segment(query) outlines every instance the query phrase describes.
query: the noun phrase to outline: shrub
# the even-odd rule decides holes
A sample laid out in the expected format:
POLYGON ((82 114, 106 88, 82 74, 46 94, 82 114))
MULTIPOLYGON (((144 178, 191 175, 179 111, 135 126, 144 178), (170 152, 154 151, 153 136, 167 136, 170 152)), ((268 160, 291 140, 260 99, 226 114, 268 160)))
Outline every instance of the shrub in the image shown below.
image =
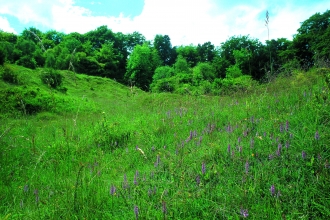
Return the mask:
POLYGON ((48 85, 53 88, 55 88, 59 87, 62 83, 63 76, 57 71, 53 69, 49 69, 49 70, 43 73, 42 72, 41 78, 42 82, 48 85))
POLYGON ((2 76, 3 81, 8 82, 6 83, 17 84, 19 83, 18 77, 18 74, 13 71, 9 66, 4 66, 4 68, 2 76))
POLYGON ((168 78, 160 79, 156 81, 151 84, 151 90, 154 92, 173 92, 175 89, 175 80, 172 76, 172 78, 168 78))
POLYGON ((19 60, 17 60, 16 64, 19 65, 23 66, 27 68, 34 69, 37 67, 37 63, 35 59, 32 56, 32 58, 28 55, 24 55, 26 56, 22 56, 19 60))
POLYGON ((157 68, 156 67, 155 74, 153 76, 153 81, 160 80, 160 79, 169 78, 173 76, 174 76, 174 71, 172 67, 166 66, 161 66, 157 68))

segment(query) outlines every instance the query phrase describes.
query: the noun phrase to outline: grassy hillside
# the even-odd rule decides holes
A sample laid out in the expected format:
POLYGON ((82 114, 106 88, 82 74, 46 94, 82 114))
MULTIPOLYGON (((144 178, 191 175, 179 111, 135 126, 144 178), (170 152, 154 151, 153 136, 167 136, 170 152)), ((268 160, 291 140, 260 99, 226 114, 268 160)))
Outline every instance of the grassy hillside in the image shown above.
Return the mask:
POLYGON ((265 219, 328 219, 330 199, 329 130, 329 86, 324 75, 329 74, 329 69, 315 69, 308 72, 297 72, 286 78, 278 78, 270 84, 259 86, 250 94, 238 93, 228 96, 216 97, 145 93, 135 88, 126 87, 108 79, 75 74, 62 70, 63 82, 61 87, 54 89, 42 83, 40 77, 46 69, 31 70, 9 64, 7 67, 17 74, 17 79, 10 83, 0 80, 1 99, 0 146, 0 219, 135 219, 238 219, 242 218, 265 219))

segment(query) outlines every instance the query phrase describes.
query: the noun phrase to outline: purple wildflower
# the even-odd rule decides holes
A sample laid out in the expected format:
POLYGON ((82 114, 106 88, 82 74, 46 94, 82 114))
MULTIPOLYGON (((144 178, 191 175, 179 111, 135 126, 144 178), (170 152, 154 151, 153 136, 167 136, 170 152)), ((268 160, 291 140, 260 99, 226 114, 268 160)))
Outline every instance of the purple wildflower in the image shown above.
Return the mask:
POLYGON ((250 148, 253 148, 255 143, 254 139, 252 138, 251 137, 250 144, 250 148))
POLYGON ((271 185, 270 192, 273 197, 275 194, 275 186, 273 185, 271 185))
POLYGON ((320 139, 319 132, 317 130, 315 133, 315 140, 319 140, 320 139))
POLYGON ((39 193, 38 189, 36 189, 34 190, 35 200, 38 205, 39 199, 39 193))
POLYGON ((289 148, 290 145, 289 141, 286 141, 285 147, 288 148, 289 148))
POLYGON ((166 202, 164 200, 162 203, 162 211, 165 215, 167 212, 166 202))
POLYGON ((240 209, 240 212, 241 216, 245 218, 248 217, 249 213, 248 215, 248 209, 240 209))
POLYGON ((200 177, 199 174, 196 178, 196 181, 198 187, 200 184, 200 177))
POLYGON ((23 190, 26 194, 29 190, 29 186, 27 185, 25 185, 23 190))
POLYGON ((290 134, 290 139, 294 138, 293 137, 293 134, 291 132, 290 134))
POLYGON ((138 180, 137 182, 139 175, 139 173, 137 169, 134 177, 134 184, 137 185, 138 184, 138 180))
POLYGON ((150 197, 153 193, 152 189, 149 188, 148 191, 148 196, 150 197))
POLYGON ((228 144, 227 151, 229 154, 231 152, 231 148, 230 144, 228 144))
POLYGON ((248 130, 244 130, 243 132, 243 136, 246 137, 248 134, 248 130))
POLYGON ((231 133, 232 131, 232 129, 229 123, 227 127, 227 132, 231 133))
POLYGON ((239 153, 243 152, 242 151, 242 146, 239 146, 238 149, 239 153))
POLYGON ((306 157, 306 152, 304 151, 302 151, 302 159, 305 159, 306 157))
POLYGON ((239 145, 241 142, 241 137, 238 137, 238 141, 237 139, 239 145))
POLYGON ((115 195, 116 189, 117 188, 113 185, 111 185, 110 189, 110 193, 111 195, 115 195))
POLYGON ((245 166, 245 173, 247 174, 249 171, 249 165, 248 161, 246 161, 245 166))
POLYGON ((187 140, 185 141, 188 142, 193 139, 193 133, 194 132, 190 131, 190 134, 187 140))
POLYGON ((278 156, 281 156, 281 152, 279 148, 276 152, 277 157, 278 156))
POLYGON ((127 178, 126 174, 124 174, 124 178, 122 186, 124 190, 125 189, 129 188, 128 181, 127 183, 127 178))
POLYGON ((206 170, 206 166, 204 162, 202 164, 202 174, 205 174, 206 170))
POLYGON ((159 166, 160 160, 160 156, 158 154, 157 157, 156 161, 154 165, 155 167, 159 166))
POLYGON ((283 124, 281 122, 280 127, 280 131, 282 134, 283 130, 283 124))
POLYGON ((286 124, 285 129, 287 133, 289 130, 289 122, 290 121, 286 120, 286 124))
POLYGON ((136 219, 138 219, 139 213, 138 205, 137 207, 135 204, 134 209, 134 211, 136 219))
POLYGON ((282 149, 282 144, 280 142, 278 145, 278 151, 281 151, 282 149))

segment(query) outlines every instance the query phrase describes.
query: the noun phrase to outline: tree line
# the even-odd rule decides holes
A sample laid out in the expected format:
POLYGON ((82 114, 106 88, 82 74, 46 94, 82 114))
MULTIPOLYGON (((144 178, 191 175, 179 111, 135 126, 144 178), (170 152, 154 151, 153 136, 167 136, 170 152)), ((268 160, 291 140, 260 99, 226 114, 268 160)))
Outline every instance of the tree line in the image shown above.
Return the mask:
POLYGON ((83 34, 75 32, 67 34, 53 30, 43 32, 33 27, 26 29, 19 35, 0 31, 0 64, 6 63, 13 63, 33 69, 40 67, 44 67, 56 70, 69 70, 90 75, 110 78, 127 85, 134 85, 146 91, 165 92, 177 92, 182 93, 196 90, 199 93, 210 93, 228 88, 245 88, 256 82, 268 81, 278 73, 289 72, 293 69, 300 68, 308 69, 328 62, 330 54, 330 11, 328 10, 322 14, 318 12, 303 22, 291 41, 284 38, 267 40, 265 44, 248 36, 232 36, 226 41, 216 46, 209 42, 196 45, 172 46, 170 37, 166 35, 156 35, 153 41, 149 41, 139 32, 124 34, 120 32, 115 33, 106 26, 101 26, 96 29, 83 34))

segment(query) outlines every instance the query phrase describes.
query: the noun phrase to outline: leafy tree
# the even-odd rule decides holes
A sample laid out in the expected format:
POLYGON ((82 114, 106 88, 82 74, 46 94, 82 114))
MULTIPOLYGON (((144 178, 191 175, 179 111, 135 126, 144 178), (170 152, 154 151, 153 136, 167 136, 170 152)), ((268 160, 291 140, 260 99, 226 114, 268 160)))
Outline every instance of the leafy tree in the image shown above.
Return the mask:
POLYGON ((152 78, 153 78, 153 82, 154 82, 161 79, 169 78, 173 76, 174 76, 174 69, 172 67, 166 66, 161 66, 156 68, 155 73, 152 78))
POLYGON ((134 82, 136 86, 144 90, 148 91, 151 83, 154 72, 157 67, 160 66, 161 62, 157 52, 154 48, 151 48, 146 44, 141 45, 136 45, 128 60, 126 73, 125 76, 126 80, 129 81, 134 82))
POLYGON ((113 43, 105 43, 97 54, 97 58, 98 62, 103 64, 103 71, 102 75, 110 78, 115 79, 116 77, 116 73, 118 68, 118 64, 119 62, 117 56, 113 47, 113 43))
POLYGON ((3 65, 6 59, 6 53, 4 48, 0 43, 0 65, 3 65))
POLYGON ((292 42, 288 40, 285 38, 281 38, 277 39, 273 39, 268 41, 266 41, 266 47, 270 50, 272 58, 272 63, 274 72, 275 72, 281 68, 289 59, 292 60, 288 57, 286 57, 287 52, 290 47, 292 42))
POLYGON ((195 46, 191 45, 187 46, 181 46, 176 49, 177 52, 179 56, 181 56, 186 59, 190 67, 195 67, 199 60, 197 50, 195 46))
POLYGON ((131 34, 126 35, 125 40, 125 47, 129 55, 133 50, 136 45, 143 45, 146 41, 145 37, 140 33, 135 31, 131 34))
POLYGON ((55 53, 53 49, 48 49, 46 52, 46 54, 45 67, 50 68, 51 68, 55 69, 56 65, 55 53))
POLYGON ((77 51, 83 51, 82 46, 83 45, 82 42, 75 38, 71 37, 66 37, 64 40, 62 45, 60 46, 63 46, 67 48, 69 53, 70 53, 70 54, 76 50, 77 51))
POLYGON ((23 38, 19 38, 19 39, 16 45, 15 44, 14 54, 14 58, 17 64, 29 68, 34 69, 37 67, 37 63, 33 56, 31 55, 35 52, 36 48, 35 42, 34 44, 32 40, 27 40, 23 38))
POLYGON ((330 54, 326 52, 330 50, 330 45, 326 43, 330 41, 326 38, 329 36, 330 10, 328 10, 322 14, 318 13, 315 14, 303 22, 300 28, 296 31, 298 32, 294 37, 293 42, 292 49, 295 53, 295 56, 299 59, 300 63, 308 68, 314 65, 315 60, 320 56, 327 58, 329 58, 330 54))
POLYGON ((86 34, 82 34, 75 32, 71 32, 73 33, 70 33, 64 36, 60 43, 61 43, 65 40, 68 39, 73 38, 77 40, 82 44, 86 42, 88 40, 86 34))
POLYGON ((175 74, 184 73, 190 73, 190 68, 188 63, 186 59, 181 55, 180 54, 177 58, 177 59, 174 65, 173 65, 175 73, 175 74))
MULTIPOLYGON (((62 43, 58 45, 54 47, 54 48, 51 52, 52 55, 48 55, 50 56, 54 55, 55 60, 55 64, 54 68, 57 69, 63 70, 68 69, 70 60, 71 58, 71 54, 68 48, 63 45, 62 43)), ((46 62, 48 58, 49 59, 53 59, 48 57, 47 55, 46 62)))
POLYGON ((26 40, 29 40, 33 42, 37 45, 40 44, 40 41, 43 34, 40 30, 34 27, 29 27, 29 28, 24 30, 21 35, 21 39, 22 38, 26 40))
POLYGON ((127 60, 129 53, 127 50, 126 45, 127 47, 126 43, 127 35, 124 34, 120 32, 116 33, 115 34, 115 40, 116 41, 112 42, 113 46, 113 54, 115 55, 117 63, 116 64, 116 68, 115 72, 114 69, 111 74, 112 75, 111 78, 116 79, 116 81, 123 83, 125 83, 124 81, 124 77, 126 70, 127 60))
POLYGON ((264 76, 265 72, 265 66, 269 65, 267 51, 264 46, 259 40, 255 39, 251 39, 247 36, 243 36, 235 37, 235 36, 230 38, 225 42, 221 44, 221 46, 219 50, 220 60, 219 59, 214 63, 217 65, 222 65, 216 67, 217 71, 221 71, 216 74, 219 75, 223 75, 223 74, 229 66, 234 65, 236 63, 234 55, 234 50, 240 51, 243 49, 247 54, 251 54, 240 64, 240 68, 244 74, 250 75, 255 79, 259 80, 264 76))
POLYGON ((198 44, 196 50, 197 50, 198 58, 199 62, 212 62, 214 59, 216 55, 216 51, 214 46, 211 42, 207 42, 203 44, 202 45, 198 44))
POLYGON ((199 85, 201 81, 206 81, 204 80, 211 82, 213 81, 215 77, 214 72, 215 72, 213 66, 209 63, 198 63, 198 65, 193 68, 193 76, 195 84, 195 85, 199 85))
POLYGON ((188 63, 184 57, 180 55, 179 55, 177 59, 175 64, 173 65, 175 74, 175 77, 178 79, 179 83, 191 84, 193 80, 193 76, 192 75, 191 70, 188 63))
POLYGON ((43 39, 41 40, 46 40, 44 39, 51 41, 53 44, 55 46, 61 43, 66 35, 64 33, 56 31, 57 30, 50 30, 48 31, 43 34, 43 39))
POLYGON ((0 51, 3 62, 7 61, 8 62, 14 62, 14 49, 15 45, 17 42, 17 36, 14 34, 5 32, 1 30, 0 31, 0 51))
POLYGON ((76 67, 77 72, 95 76, 101 76, 103 72, 103 65, 98 62, 95 57, 91 56, 87 56, 86 53, 82 52, 78 52, 77 54, 76 52, 76 64, 75 69, 76 67))
POLYGON ((42 49, 37 47, 35 51, 32 54, 33 57, 36 61, 38 67, 43 67, 45 64, 45 60, 46 58, 43 50, 42 49))
POLYGON ((90 31, 85 34, 86 38, 90 41, 92 45, 94 50, 99 50, 105 42, 114 42, 115 40, 115 34, 105 25, 102 26, 98 27, 96 30, 90 31))
POLYGON ((0 31, 0 41, 7 42, 8 42, 12 44, 16 44, 18 38, 17 35, 16 35, 12 33, 8 33, 1 30, 0 31))
POLYGON ((176 57, 172 57, 176 55, 175 51, 172 47, 170 39, 168 35, 156 35, 154 41, 154 47, 158 52, 160 58, 163 63, 163 65, 167 65, 172 66, 175 61, 176 57))

